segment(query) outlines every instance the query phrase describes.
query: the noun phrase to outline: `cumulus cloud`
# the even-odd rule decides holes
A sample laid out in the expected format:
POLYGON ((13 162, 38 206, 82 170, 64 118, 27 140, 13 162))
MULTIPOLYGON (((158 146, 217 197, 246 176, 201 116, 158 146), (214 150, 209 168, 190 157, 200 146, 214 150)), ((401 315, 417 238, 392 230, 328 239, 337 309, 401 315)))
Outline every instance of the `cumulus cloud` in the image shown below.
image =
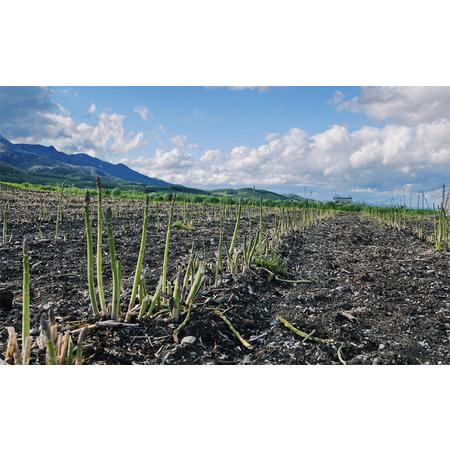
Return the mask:
POLYGON ((241 185, 258 185, 280 187, 311 186, 349 191, 370 193, 382 190, 396 190, 421 184, 440 183, 447 177, 450 166, 450 121, 441 120, 430 124, 420 124, 415 126, 397 125, 387 125, 382 127, 366 126, 354 131, 340 125, 334 125, 323 132, 311 135, 298 128, 293 128, 282 134, 269 134, 264 143, 257 147, 237 146, 226 152, 207 150, 196 159, 179 147, 165 152, 158 150, 155 157, 137 161, 128 161, 133 167, 146 173, 172 182, 200 186, 241 185))
POLYGON ((143 145, 145 141, 144 134, 140 132, 127 134, 124 129, 123 122, 124 116, 116 114, 99 113, 96 125, 92 125, 85 123, 76 123, 71 117, 49 113, 45 113, 41 115, 50 121, 47 128, 48 134, 48 138, 56 148, 70 152, 84 152, 89 151, 100 157, 104 157, 111 153, 126 153, 143 145))
MULTIPOLYGON (((38 87, 28 88, 17 88, 1 87, 0 92, 0 103, 1 107, 0 116, 0 132, 4 133, 6 137, 16 142, 52 144, 60 150, 68 152, 83 152, 107 159, 111 153, 125 153, 140 147, 145 143, 143 132, 126 133, 123 122, 125 116, 113 113, 99 113, 95 124, 89 124, 75 121, 63 107, 53 100, 51 89, 38 87)), ((96 107, 93 103, 88 110, 92 114, 96 111, 96 107)))
POLYGON ((361 89, 361 94, 346 101, 341 91, 337 91, 332 101, 340 110, 349 110, 354 112, 363 113, 373 120, 381 122, 388 120, 395 123, 402 124, 411 125, 443 119, 450 119, 450 87, 366 87, 361 89))
POLYGON ((220 159, 221 158, 221 154, 219 150, 211 150, 213 149, 205 151, 200 158, 200 161, 203 162, 207 162, 216 161, 220 159))
POLYGON ((170 142, 174 145, 178 147, 183 147, 185 144, 187 139, 185 135, 176 135, 172 137, 171 136, 170 142))
POLYGON ((139 106, 135 108, 134 111, 135 112, 140 116, 142 120, 146 120, 150 118, 151 116, 149 109, 145 106, 139 106))
POLYGON ((91 103, 91 104, 88 110, 89 114, 95 114, 96 110, 96 106, 95 103, 91 103))

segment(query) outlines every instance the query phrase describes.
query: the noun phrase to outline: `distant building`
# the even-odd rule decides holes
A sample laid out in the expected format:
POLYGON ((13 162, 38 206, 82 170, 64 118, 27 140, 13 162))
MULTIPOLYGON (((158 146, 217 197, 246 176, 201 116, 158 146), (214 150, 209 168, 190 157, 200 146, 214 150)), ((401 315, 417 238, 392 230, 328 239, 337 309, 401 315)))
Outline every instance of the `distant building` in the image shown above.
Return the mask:
POLYGON ((352 204, 352 197, 350 196, 337 196, 333 197, 333 201, 334 200, 336 204, 343 205, 348 204, 352 204))

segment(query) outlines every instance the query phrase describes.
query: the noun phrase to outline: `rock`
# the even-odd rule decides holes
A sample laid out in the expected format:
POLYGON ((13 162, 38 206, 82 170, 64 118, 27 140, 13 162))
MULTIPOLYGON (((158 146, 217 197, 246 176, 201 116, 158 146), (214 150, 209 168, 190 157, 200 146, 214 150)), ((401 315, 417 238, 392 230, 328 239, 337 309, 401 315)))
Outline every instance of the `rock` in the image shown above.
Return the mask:
POLYGON ((5 311, 9 311, 12 309, 13 305, 13 295, 12 291, 8 290, 1 290, 0 293, 0 309, 5 311))
POLYGON ((386 345, 382 343, 383 344, 380 344, 378 348, 380 349, 378 350, 383 350, 386 346, 386 345))
POLYGON ((377 357, 372 361, 372 365, 378 365, 382 364, 382 359, 378 357, 377 357))
POLYGON ((445 328, 446 330, 450 330, 450 323, 445 323, 445 328))
POLYGON ((196 341, 196 337, 194 336, 185 336, 181 341, 181 345, 184 346, 191 345, 195 343, 196 341))

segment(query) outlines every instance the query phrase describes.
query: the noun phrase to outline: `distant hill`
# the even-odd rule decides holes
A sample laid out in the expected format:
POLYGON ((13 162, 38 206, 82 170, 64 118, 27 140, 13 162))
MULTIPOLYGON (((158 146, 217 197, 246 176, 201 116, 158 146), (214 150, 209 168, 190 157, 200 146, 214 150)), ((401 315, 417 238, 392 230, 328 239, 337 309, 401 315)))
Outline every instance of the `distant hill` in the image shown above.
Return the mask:
POLYGON ((101 176, 105 185, 130 184, 137 184, 159 188, 171 188, 175 185, 156 178, 149 177, 131 169, 123 164, 113 164, 83 153, 75 154, 68 154, 58 151, 52 146, 46 146, 30 144, 14 144, 0 135, 0 173, 2 181, 17 182, 27 181, 31 183, 63 183, 79 186, 91 185, 95 180, 96 176, 101 176))
POLYGON ((218 189, 210 191, 212 194, 220 196, 240 197, 248 199, 249 198, 253 198, 257 200, 261 197, 265 200, 297 201, 300 202, 306 201, 306 199, 295 194, 281 194, 266 190, 261 189, 245 188, 239 189, 218 189))

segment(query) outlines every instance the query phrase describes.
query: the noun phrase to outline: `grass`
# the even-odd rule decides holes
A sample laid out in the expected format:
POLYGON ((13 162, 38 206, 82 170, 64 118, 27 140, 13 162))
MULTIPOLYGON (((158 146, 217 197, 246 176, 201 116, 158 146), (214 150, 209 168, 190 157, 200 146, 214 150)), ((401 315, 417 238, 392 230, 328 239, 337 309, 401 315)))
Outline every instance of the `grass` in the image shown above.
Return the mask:
POLYGON ((274 255, 264 256, 256 255, 253 260, 254 265, 258 267, 262 267, 277 275, 282 276, 287 276, 287 271, 286 264, 282 260, 280 256, 276 254, 272 254, 274 255))
POLYGON ((178 230, 183 230, 192 231, 194 228, 194 224, 193 226, 192 222, 185 222, 178 220, 173 223, 172 227, 178 230))
MULTIPOLYGON (((240 203, 254 207, 259 207, 254 203, 254 198, 250 195, 244 197, 237 195, 222 195, 218 193, 211 192, 206 194, 194 193, 180 191, 178 187, 174 186, 172 190, 166 191, 163 188, 156 192, 154 187, 141 185, 126 185, 119 187, 103 188, 102 196, 117 199, 143 201, 148 194, 152 202, 171 202, 174 193, 177 195, 177 202, 184 202, 192 204, 217 205, 237 205, 240 203)), ((0 186, 2 186, 23 191, 50 192, 57 192, 61 190, 61 184, 49 184, 0 182, 0 186)), ((319 202, 303 201, 292 199, 281 200, 274 198, 264 198, 262 200, 264 207, 274 207, 278 206, 295 207, 310 205, 312 207, 323 207, 319 202)), ((87 187, 77 187, 64 184, 64 194, 72 196, 84 196, 87 187)), ((88 187, 92 197, 96 195, 96 190, 92 188, 88 187)))

